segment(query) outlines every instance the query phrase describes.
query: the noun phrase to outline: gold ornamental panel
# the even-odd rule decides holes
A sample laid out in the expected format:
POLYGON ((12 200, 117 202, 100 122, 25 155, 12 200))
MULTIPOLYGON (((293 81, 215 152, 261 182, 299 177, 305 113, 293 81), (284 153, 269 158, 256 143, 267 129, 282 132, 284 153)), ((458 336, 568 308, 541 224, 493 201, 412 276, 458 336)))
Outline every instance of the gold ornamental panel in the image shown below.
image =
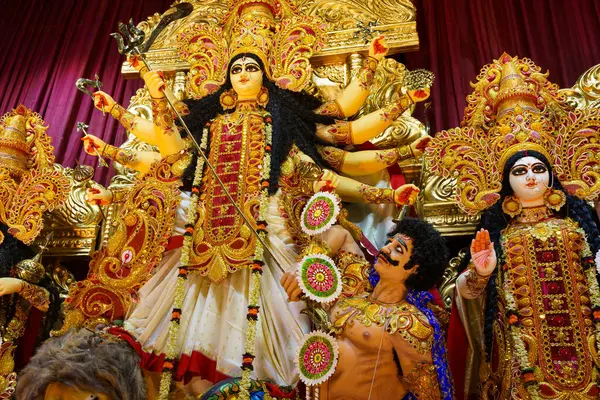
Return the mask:
MULTIPOLYGON (((326 46, 310 60, 316 66, 343 63, 348 55, 355 53, 366 53, 369 39, 381 33, 385 35, 392 54, 417 50, 419 46, 419 41, 416 24, 416 9, 411 0, 281 0, 302 15, 318 16, 328 24, 326 46)), ((178 57, 175 44, 177 35, 194 23, 218 23, 227 13, 230 1, 216 0, 203 1, 199 0, 176 1, 171 8, 162 14, 155 14, 139 24, 138 28, 145 32, 147 38, 152 38, 153 42, 146 53, 147 59, 154 68, 164 71, 187 71, 190 65, 178 57), (194 8, 188 16, 173 21, 164 26, 158 35, 153 36, 153 32, 164 18, 177 12, 175 6, 190 3, 194 8)), ((124 62, 122 73, 127 77, 137 77, 137 72, 124 62)))

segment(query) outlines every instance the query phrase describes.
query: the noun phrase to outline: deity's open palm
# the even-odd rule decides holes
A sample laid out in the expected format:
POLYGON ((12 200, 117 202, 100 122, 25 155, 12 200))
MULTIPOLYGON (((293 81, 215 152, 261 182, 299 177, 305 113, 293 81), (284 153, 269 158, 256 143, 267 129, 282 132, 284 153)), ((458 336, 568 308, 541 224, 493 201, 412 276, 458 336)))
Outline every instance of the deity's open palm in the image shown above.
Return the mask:
POLYGON ((477 273, 482 276, 489 276, 495 268, 497 263, 497 258, 493 243, 491 242, 489 232, 482 228, 476 235, 475 239, 472 240, 471 247, 471 255, 473 264, 477 273))

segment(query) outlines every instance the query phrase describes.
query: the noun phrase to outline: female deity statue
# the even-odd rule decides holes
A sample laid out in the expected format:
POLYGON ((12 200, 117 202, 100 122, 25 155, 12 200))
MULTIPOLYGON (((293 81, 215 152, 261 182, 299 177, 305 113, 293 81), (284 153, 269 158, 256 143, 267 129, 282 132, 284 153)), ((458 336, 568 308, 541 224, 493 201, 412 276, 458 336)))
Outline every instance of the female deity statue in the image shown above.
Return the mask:
POLYGON ((471 245, 467 269, 458 277, 457 288, 463 299, 485 298, 483 358, 481 373, 481 399, 597 399, 599 394, 600 298, 596 253, 600 247, 598 220, 586 200, 594 200, 600 190, 597 159, 600 118, 597 111, 569 111, 555 84, 550 84, 532 61, 504 55, 483 68, 469 102, 462 128, 438 133, 427 150, 432 171, 443 176, 455 176, 457 180, 457 200, 462 209, 472 213, 482 211, 481 226, 471 245))
MULTIPOLYGON (((389 126, 416 98, 425 99, 428 92, 409 92, 387 107, 351 122, 341 119, 356 113, 366 98, 377 64, 387 52, 381 38, 371 43, 367 65, 336 101, 324 104, 301 91, 311 74, 308 59, 321 44, 322 27, 316 20, 297 16, 290 18, 280 15, 283 9, 271 1, 241 2, 229 13, 221 27, 197 24, 180 37, 181 54, 192 63, 189 82, 191 99, 175 106, 224 184, 224 189, 179 131, 165 96, 171 96, 159 72, 149 71, 132 60, 145 81, 152 100, 153 122, 134 117, 103 92, 97 92, 95 106, 110 113, 138 138, 157 147, 159 152, 135 152, 115 148, 90 135, 84 138, 85 149, 145 172, 173 158, 171 171, 178 171, 183 183, 173 231, 167 249, 152 276, 138 291, 137 304, 130 310, 122 328, 110 331, 130 342, 140 353, 144 369, 162 374, 161 396, 168 392, 167 379, 172 374, 176 381, 188 382, 194 376, 213 383, 243 373, 244 378, 268 379, 280 385, 294 385, 298 379, 294 364, 294 352, 303 332, 309 331, 308 321, 300 316, 301 305, 289 304, 279 281, 286 271, 294 269, 305 244, 296 209, 327 182, 335 179, 341 199, 354 202, 413 204, 419 189, 409 184, 395 190, 375 188, 332 173, 317 150, 316 142, 336 144, 367 141, 389 126), (249 228, 231 204, 231 198, 252 224, 249 228)), ((342 237, 342 249, 359 249, 346 230, 335 229, 342 237)), ((90 201, 110 201, 111 193, 99 189, 89 193, 90 201)), ((201 384, 191 392, 199 394, 206 388, 201 384)), ((372 159, 375 163, 377 155, 369 153, 372 159)))

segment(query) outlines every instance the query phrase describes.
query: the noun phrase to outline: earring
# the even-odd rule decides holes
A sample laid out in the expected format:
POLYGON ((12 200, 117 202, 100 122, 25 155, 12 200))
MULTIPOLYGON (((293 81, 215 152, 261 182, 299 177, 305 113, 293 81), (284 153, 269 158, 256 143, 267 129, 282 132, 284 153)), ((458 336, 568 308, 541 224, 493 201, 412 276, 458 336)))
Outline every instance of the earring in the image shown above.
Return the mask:
POLYGON ((234 109, 237 104, 238 96, 234 89, 230 89, 222 93, 220 97, 220 103, 222 106, 224 110, 234 109))
POLYGON ((257 102, 261 107, 265 107, 267 104, 269 100, 269 95, 268 90, 266 87, 262 86, 257 98, 257 102))
POLYGON ((502 211, 513 218, 522 212, 522 205, 520 201, 516 197, 511 195, 505 198, 502 203, 502 211))
POLYGON ((544 194, 544 203, 547 207, 556 211, 559 211, 561 207, 565 205, 566 201, 566 197, 565 193, 561 191, 556 189, 552 189, 548 188, 544 194))

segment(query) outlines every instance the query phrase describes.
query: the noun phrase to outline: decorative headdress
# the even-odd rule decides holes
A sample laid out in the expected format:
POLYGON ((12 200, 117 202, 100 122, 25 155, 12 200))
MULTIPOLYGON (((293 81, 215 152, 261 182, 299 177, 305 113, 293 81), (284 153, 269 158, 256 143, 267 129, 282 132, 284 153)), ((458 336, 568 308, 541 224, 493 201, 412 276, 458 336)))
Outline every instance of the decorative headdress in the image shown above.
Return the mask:
POLYGON ((552 165, 555 174, 569 194, 588 200, 596 198, 600 192, 600 160, 596 155, 600 150, 600 110, 591 109, 570 111, 565 97, 558 92, 558 86, 547 81, 548 73, 541 73, 541 69, 528 59, 519 59, 504 53, 499 59, 483 67, 474 85, 474 92, 467 97, 467 105, 461 127, 439 132, 430 143, 426 156, 433 172, 444 177, 454 177, 458 180, 456 189, 458 205, 467 213, 474 214, 492 206, 500 197, 499 193, 502 188, 502 171, 509 157, 521 151, 536 151, 544 155, 552 165))
POLYGON ((325 24, 313 17, 297 15, 292 7, 281 0, 231 0, 229 13, 217 24, 198 23, 191 26, 178 37, 178 45, 180 56, 191 64, 188 76, 188 91, 191 98, 201 98, 216 91, 226 80, 229 61, 238 54, 253 54, 260 58, 264 64, 266 77, 274 82, 280 87, 295 91, 301 91, 309 81, 312 71, 309 58, 324 45, 323 38, 325 30, 325 24))

